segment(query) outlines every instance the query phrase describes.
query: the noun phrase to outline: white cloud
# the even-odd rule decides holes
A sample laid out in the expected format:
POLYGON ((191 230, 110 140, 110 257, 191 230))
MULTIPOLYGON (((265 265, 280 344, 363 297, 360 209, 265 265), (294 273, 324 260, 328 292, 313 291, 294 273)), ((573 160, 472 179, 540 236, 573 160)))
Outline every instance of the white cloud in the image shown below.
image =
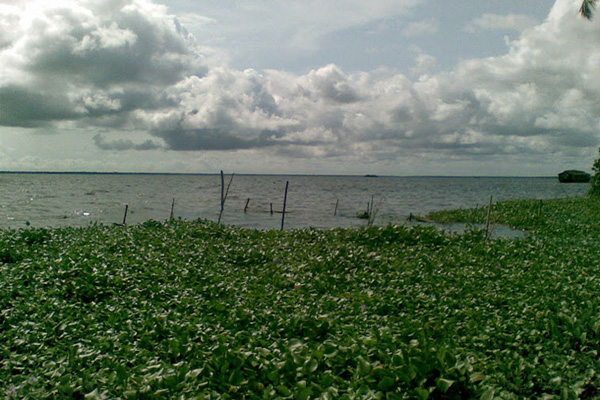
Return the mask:
POLYGON ((528 28, 530 28, 538 24, 538 21, 526 15, 520 14, 511 14, 503 15, 486 13, 470 22, 466 28, 467 32, 473 33, 482 30, 511 30, 522 31, 528 28))
POLYGON ((411 37, 430 36, 434 35, 438 32, 439 28, 439 22, 435 19, 432 18, 428 19, 410 23, 404 28, 402 33, 406 37, 411 37))
POLYGON ((207 40, 213 45, 219 45, 227 42, 232 51, 241 53, 275 47, 281 51, 290 53, 301 52, 312 52, 319 48, 320 41, 329 34, 350 28, 364 26, 368 24, 403 15, 416 6, 423 3, 423 0, 376 0, 367 2, 359 0, 302 1, 274 0, 250 0, 233 5, 228 2, 214 2, 208 7, 194 30, 200 41, 207 40), (210 24, 204 23, 204 18, 210 20, 210 24))
MULTIPOLYGON (((34 10, 24 9, 19 23, 24 35, 8 40, 0 52, 0 68, 8 72, 0 81, 0 124, 7 126, 83 127, 95 133, 88 138, 99 148, 112 151, 167 149, 182 151, 242 151, 300 157, 320 157, 344 160, 392 160, 407 157, 483 160, 491 156, 520 156, 563 152, 577 155, 598 142, 600 84, 596 78, 600 52, 600 24, 580 20, 571 0, 558 0, 547 22, 523 32, 504 56, 464 61, 450 72, 434 74, 435 58, 418 51, 416 73, 422 74, 416 82, 396 71, 385 69, 351 74, 332 64, 299 75, 280 71, 239 70, 205 61, 203 50, 165 9, 143 1, 110 0, 111 10, 100 7, 100 1, 88 3, 71 0, 60 5, 44 4, 34 10), (120 139, 96 134, 99 128, 123 132, 120 139), (131 140, 126 133, 143 131, 154 139, 131 140)), ((353 8, 358 22, 359 1, 353 8)), ((381 10, 387 9, 383 2, 377 3, 381 10)))
POLYGON ((436 69, 438 65, 437 59, 433 56, 429 54, 424 53, 420 48, 415 47, 414 51, 417 53, 415 61, 416 61, 416 65, 410 70, 413 75, 420 75, 429 73, 436 69))

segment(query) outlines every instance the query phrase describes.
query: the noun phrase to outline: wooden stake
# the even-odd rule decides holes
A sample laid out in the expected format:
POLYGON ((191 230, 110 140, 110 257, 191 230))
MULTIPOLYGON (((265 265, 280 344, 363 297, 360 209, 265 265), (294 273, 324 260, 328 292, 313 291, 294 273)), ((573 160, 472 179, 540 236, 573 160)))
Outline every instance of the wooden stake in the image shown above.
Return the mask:
POLYGON ((230 180, 227 186, 226 190, 225 191, 224 174, 222 170, 220 171, 221 181, 221 204, 220 211, 217 224, 220 224, 223 212, 224 212, 224 207, 229 190, 230 187, 234 177, 234 174, 231 175, 230 180))
POLYGON ((128 212, 128 204, 126 204, 125 209, 123 221, 122 225, 125 226, 126 224, 126 220, 128 212))
POLYGON ((493 198, 491 194, 489 204, 487 216, 486 229, 486 239, 489 239, 489 233, 491 214, 492 204, 492 200, 493 198))
POLYGON ((244 213, 248 212, 247 211, 250 200, 250 198, 248 198, 245 205, 244 209, 244 213))
POLYGON ((271 201, 270 206, 270 214, 273 215, 273 204, 271 201))
POLYGON ((285 190, 283 207, 282 216, 281 227, 281 231, 283 231, 284 227, 285 215, 286 209, 287 197, 288 191, 289 181, 286 181, 286 185, 285 190))
POLYGON ((225 190, 224 177, 224 173, 222 169, 220 172, 221 186, 220 207, 220 211, 217 224, 220 224, 222 216, 224 210, 225 198, 225 190))
POLYGON ((339 203, 339 198, 338 200, 337 198, 334 212, 334 216, 338 215, 337 214, 338 207, 339 203))
POLYGON ((170 220, 174 219, 174 210, 175 202, 175 198, 173 198, 172 203, 171 211, 170 216, 170 220))

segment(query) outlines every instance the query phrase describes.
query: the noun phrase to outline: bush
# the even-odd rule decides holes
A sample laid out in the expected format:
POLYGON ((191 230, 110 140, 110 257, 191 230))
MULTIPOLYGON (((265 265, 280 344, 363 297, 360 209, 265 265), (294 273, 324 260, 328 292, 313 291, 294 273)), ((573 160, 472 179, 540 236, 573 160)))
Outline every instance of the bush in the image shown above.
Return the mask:
MULTIPOLYGON (((600 196, 600 158, 599 158, 595 160, 592 168, 594 172, 594 174, 591 179, 591 185, 588 194, 594 196, 600 196)), ((600 153, 600 148, 599 150, 599 155, 600 153)))

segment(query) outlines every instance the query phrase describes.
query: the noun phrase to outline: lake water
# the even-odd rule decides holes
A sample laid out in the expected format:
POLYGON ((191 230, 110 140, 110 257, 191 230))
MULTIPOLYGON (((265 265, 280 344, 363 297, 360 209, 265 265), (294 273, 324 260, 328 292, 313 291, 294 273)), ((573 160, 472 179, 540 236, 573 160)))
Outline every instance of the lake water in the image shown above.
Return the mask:
MULTIPOLYGON (((560 184, 556 178, 480 178, 458 177, 382 177, 235 175, 230 188, 222 223, 262 229, 279 229, 286 181, 289 185, 285 229, 312 227, 323 228, 363 226, 366 222, 355 216, 364 211, 372 200, 378 210, 376 224, 403 223, 410 214, 425 214, 434 210, 471 207, 487 205, 490 195, 494 195, 494 201, 521 198, 543 199, 584 195, 589 188, 588 184, 560 184), (248 210, 243 211, 249 197, 248 210), (270 212, 272 202, 274 213, 270 212)), ((104 174, 40 174, 2 173, 0 177, 0 228, 25 228, 28 221, 33 227, 85 226, 95 222, 109 224, 122 222, 126 204, 128 208, 127 224, 136 224, 150 219, 165 220, 170 216, 172 202, 175 197, 175 216, 187 219, 203 218, 216 221, 219 213, 221 184, 220 175, 104 174)))

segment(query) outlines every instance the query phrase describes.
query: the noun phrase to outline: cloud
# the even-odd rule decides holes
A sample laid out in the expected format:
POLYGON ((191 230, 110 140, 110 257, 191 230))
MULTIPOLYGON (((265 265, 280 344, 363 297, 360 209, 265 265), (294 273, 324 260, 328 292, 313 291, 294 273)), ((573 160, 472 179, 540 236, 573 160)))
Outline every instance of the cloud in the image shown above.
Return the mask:
POLYGON ((410 23, 404 28, 402 34, 406 37, 410 37, 431 36, 437 33, 439 29, 439 22, 435 19, 431 18, 428 19, 410 23))
POLYGON ((0 124, 14 126, 37 126, 49 121, 72 120, 129 112, 139 106, 126 101, 132 97, 145 98, 145 102, 160 106, 162 90, 188 76, 207 72, 202 57, 195 50, 192 38, 174 18, 165 13, 165 8, 142 1, 86 1, 66 0, 61 2, 30 1, 18 7, 0 7, 0 37, 9 38, 0 49, 0 67, 3 71, 0 86, 2 97, 0 108, 0 124), (17 21, 11 24, 2 23, 7 15, 17 21))
POLYGON ((137 144, 132 141, 128 139, 120 139, 112 141, 107 141, 101 134, 96 134, 93 139, 97 147, 103 150, 121 151, 128 150, 141 150, 139 151, 160 149, 163 148, 151 140, 147 140, 142 143, 137 144))
POLYGON ((538 24, 538 21, 526 15, 520 14, 511 14, 503 15, 486 13, 470 22, 465 29, 468 32, 473 33, 482 30, 509 30, 522 31, 528 28, 530 28, 538 24))
POLYGON ((318 49, 320 41, 329 34, 351 28, 358 27, 393 17, 405 15, 410 10, 418 5, 423 4, 423 0, 400 0, 396 1, 376 0, 367 2, 359 0, 332 0, 324 2, 291 2, 287 0, 250 0, 233 7, 228 2, 213 2, 203 15, 186 16, 186 21, 193 22, 198 39, 208 41, 210 45, 219 45, 226 42, 233 46, 233 51, 246 54, 258 51, 272 51, 273 46, 289 53, 305 52, 310 53, 318 49), (210 25, 205 23, 211 21, 210 25))
MULTIPOLYGON (((596 78, 600 54, 600 24, 580 20, 576 5, 569 0, 558 0, 546 21, 521 33, 503 56, 463 61, 450 71, 434 74, 435 59, 423 52, 417 51, 416 81, 397 71, 383 68, 368 72, 346 72, 332 63, 300 75, 281 71, 237 70, 204 55, 210 50, 201 47, 166 9, 142 0, 66 1, 61 3, 28 3, 19 15, 19 37, 13 35, 0 50, 0 68, 7 72, 0 77, 0 125, 13 126, 83 127, 94 133, 93 141, 98 148, 108 150, 249 151, 307 158, 316 157, 367 162, 415 157, 434 160, 441 158, 467 160, 566 152, 577 154, 598 143, 600 84, 596 78), (157 139, 136 143, 125 135, 133 130, 144 132, 157 139), (100 128, 122 133, 123 138, 111 141, 96 133, 100 128)), ((426 32, 436 25, 431 20, 412 32, 426 32)))
POLYGON ((412 74, 417 75, 429 73, 436 69, 438 65, 437 59, 433 56, 429 54, 424 53, 420 48, 414 48, 415 52, 417 53, 416 58, 416 65, 411 70, 412 74))

